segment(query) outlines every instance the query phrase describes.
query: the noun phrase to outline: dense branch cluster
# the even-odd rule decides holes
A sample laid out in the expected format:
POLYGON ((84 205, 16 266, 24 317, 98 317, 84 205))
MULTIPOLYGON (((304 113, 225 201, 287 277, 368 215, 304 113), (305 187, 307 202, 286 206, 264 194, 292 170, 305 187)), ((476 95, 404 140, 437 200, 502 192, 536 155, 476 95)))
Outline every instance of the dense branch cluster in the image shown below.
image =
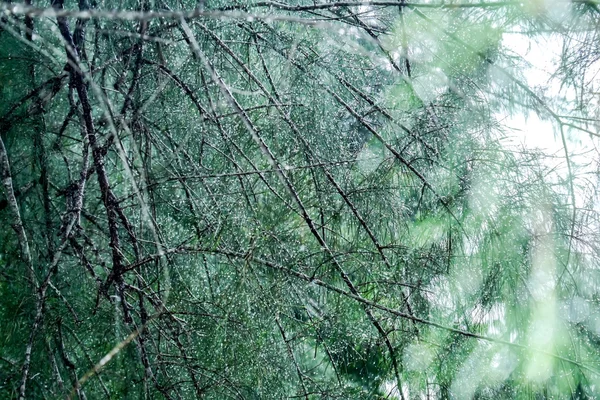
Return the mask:
POLYGON ((600 272, 598 261, 597 151, 579 154, 578 137, 597 143, 600 109, 598 98, 598 5, 597 1, 465 2, 393 1, 336 2, 138 1, 82 0, 76 5, 54 0, 49 3, 0 3, 0 222, 0 398, 237 398, 241 399, 322 398, 513 398, 521 396, 591 398, 600 395, 600 272), (506 44, 510 34, 532 41, 545 40, 560 52, 546 82, 539 83, 526 72, 532 62, 506 44), (521 116, 547 128, 541 135, 557 138, 561 150, 554 154, 511 144, 510 120, 521 116))

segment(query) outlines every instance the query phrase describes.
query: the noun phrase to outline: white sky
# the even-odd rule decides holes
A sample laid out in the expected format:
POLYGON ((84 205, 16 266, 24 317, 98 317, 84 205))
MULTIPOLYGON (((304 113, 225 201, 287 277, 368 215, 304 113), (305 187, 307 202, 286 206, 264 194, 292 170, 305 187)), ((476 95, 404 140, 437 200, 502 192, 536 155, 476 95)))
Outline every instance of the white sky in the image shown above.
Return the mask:
MULTIPOLYGON (((535 113, 512 115, 497 113, 496 118, 502 122, 509 132, 509 137, 505 142, 506 148, 519 149, 540 149, 550 156, 545 161, 549 167, 556 167, 556 172, 564 178, 568 175, 566 160, 561 136, 556 121, 540 119, 535 113)), ((563 45, 559 37, 547 35, 541 38, 533 39, 519 33, 506 33, 503 37, 503 46, 530 63, 530 67, 521 71, 525 77, 527 85, 531 87, 547 87, 545 95, 551 97, 558 96, 560 88, 558 79, 552 79, 551 75, 556 69, 558 59, 563 45)), ((585 132, 565 128, 564 132, 568 150, 572 165, 576 166, 574 173, 576 177, 594 171, 594 163, 590 162, 597 157, 598 140, 585 132)), ((560 95, 570 98, 575 98, 574 90, 563 88, 560 95)), ((583 199, 576 194, 578 206, 583 199)))

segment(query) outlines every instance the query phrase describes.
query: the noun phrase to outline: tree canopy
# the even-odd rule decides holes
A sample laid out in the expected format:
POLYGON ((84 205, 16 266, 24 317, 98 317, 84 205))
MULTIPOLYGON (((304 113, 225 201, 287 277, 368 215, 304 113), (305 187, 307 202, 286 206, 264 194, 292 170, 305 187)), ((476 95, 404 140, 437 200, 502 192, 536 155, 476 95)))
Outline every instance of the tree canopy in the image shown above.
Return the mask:
POLYGON ((92 0, 0 3, 0 398, 145 399, 425 399, 600 398, 600 270, 599 255, 600 3, 596 0, 544 0, 516 1, 434 0, 384 1, 92 0))

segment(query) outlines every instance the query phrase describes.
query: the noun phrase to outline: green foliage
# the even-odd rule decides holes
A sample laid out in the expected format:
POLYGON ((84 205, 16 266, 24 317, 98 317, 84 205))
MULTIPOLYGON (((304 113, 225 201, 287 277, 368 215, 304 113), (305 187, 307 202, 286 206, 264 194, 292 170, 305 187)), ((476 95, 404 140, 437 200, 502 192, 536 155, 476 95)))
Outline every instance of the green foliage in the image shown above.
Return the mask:
POLYGON ((83 0, 77 5, 54 1, 54 9, 67 9, 65 18, 4 4, 0 29, 0 117, 2 190, 0 194, 0 371, 0 398, 336 399, 491 398, 595 398, 600 396, 600 350, 597 145, 599 108, 597 4, 593 2, 402 2, 379 5, 300 2, 120 2, 83 0), (546 149, 520 143, 533 137, 546 149))

